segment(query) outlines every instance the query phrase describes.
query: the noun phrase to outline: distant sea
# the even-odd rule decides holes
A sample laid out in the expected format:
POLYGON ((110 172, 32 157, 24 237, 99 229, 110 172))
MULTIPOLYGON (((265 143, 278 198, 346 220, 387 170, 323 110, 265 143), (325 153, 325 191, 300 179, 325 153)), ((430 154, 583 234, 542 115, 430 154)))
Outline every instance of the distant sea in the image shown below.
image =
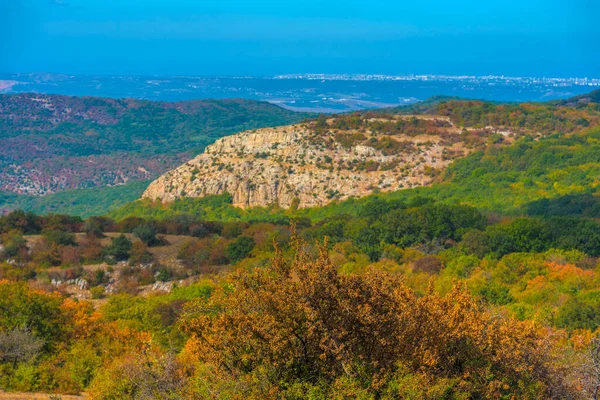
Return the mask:
POLYGON ((175 101, 214 98, 244 98, 262 100, 293 110, 323 112, 343 112, 362 109, 388 107, 413 103, 437 95, 444 95, 496 101, 542 101, 573 96, 591 91, 600 87, 600 80, 555 79, 535 78, 414 76, 409 77, 357 76, 324 76, 242 77, 166 76, 93 76, 38 73, 30 74, 16 74, 0 73, 0 93, 14 93, 31 92, 83 96, 93 96, 119 98, 135 98, 165 101, 175 101))

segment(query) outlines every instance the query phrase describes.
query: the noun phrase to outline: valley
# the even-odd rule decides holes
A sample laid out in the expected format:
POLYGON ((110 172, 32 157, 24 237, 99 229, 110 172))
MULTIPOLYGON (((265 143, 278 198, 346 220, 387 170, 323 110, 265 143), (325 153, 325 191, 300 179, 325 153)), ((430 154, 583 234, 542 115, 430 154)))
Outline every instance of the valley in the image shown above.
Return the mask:
POLYGON ((0 384, 1 396, 69 398, 305 398, 381 398, 456 399, 475 398, 588 399, 597 386, 593 357, 598 348, 600 260, 600 105, 598 91, 558 102, 498 104, 442 97, 406 107, 331 116, 316 116, 271 127, 253 128, 214 140, 201 154, 154 180, 112 187, 66 190, 44 196, 4 195, 6 204, 42 207, 46 212, 7 211, 0 218, 0 384), (78 210, 84 217, 62 213, 64 209, 78 210))

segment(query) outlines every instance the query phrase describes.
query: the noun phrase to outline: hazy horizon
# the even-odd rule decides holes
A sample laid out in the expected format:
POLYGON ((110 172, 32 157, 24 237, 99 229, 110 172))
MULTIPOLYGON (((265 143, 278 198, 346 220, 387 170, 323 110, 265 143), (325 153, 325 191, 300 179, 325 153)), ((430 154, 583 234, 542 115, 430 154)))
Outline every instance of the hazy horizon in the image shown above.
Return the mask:
POLYGON ((57 75, 99 77, 181 77, 190 78, 194 77, 207 78, 259 78, 266 79, 284 77, 300 76, 309 77, 316 80, 316 76, 322 75, 331 78, 337 76, 340 81, 343 76, 354 78, 362 76, 368 76, 373 77, 378 76, 390 78, 417 77, 432 76, 443 78, 471 77, 473 78, 502 77, 506 79, 577 79, 600 80, 600 71, 595 75, 566 75, 562 76, 548 75, 520 75, 498 74, 466 74, 424 73, 414 72, 393 74, 362 72, 349 73, 345 72, 330 72, 326 73, 317 71, 302 71, 290 73, 241 74, 181 74, 159 73, 139 73, 123 74, 101 73, 75 73, 68 71, 31 70, 19 71, 0 70, 0 74, 9 75, 42 75, 46 74, 57 75))

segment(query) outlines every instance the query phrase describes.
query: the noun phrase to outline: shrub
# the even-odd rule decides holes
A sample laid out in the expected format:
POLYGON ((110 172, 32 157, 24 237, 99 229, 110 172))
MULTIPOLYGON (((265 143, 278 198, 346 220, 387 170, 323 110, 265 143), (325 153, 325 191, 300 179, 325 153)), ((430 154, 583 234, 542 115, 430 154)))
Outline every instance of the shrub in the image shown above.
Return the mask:
POLYGON ((43 230, 42 235, 47 242, 59 246, 76 246, 77 244, 75 238, 75 234, 61 230, 43 230))
POLYGON ((440 272, 444 266, 443 262, 439 258, 435 256, 426 256, 416 260, 413 264, 413 270, 416 272, 424 272, 430 274, 436 274, 440 272))
POLYGON ((241 260, 247 257, 256 245, 255 241, 253 238, 246 236, 241 236, 233 242, 227 246, 227 254, 229 258, 232 263, 236 263, 241 260))
POLYGON ((156 236, 157 232, 154 226, 149 224, 140 224, 134 229, 132 233, 144 243, 148 246, 154 246, 160 244, 160 240, 156 236))
MULTIPOLYGON (((567 398, 572 395, 561 380, 560 374, 553 370, 545 336, 532 325, 507 318, 499 318, 496 313, 486 310, 460 286, 455 286, 445 297, 429 292, 420 297, 403 285, 400 278, 376 271, 360 275, 343 275, 329 262, 325 245, 321 247, 319 258, 313 259, 304 251, 305 244, 294 238, 296 253, 291 263, 279 254, 271 267, 236 271, 207 298, 193 301, 183 322, 183 327, 190 336, 186 349, 189 356, 212 369, 211 378, 203 380, 204 388, 218 381, 244 382, 246 397, 260 398, 261 387, 276 391, 294 387, 303 395, 302 385, 325 390, 324 398, 349 397, 379 398, 385 391, 394 390, 407 395, 408 382, 401 384, 402 379, 418 379, 432 391, 438 382, 445 398, 548 398, 567 398)), ((212 386, 212 390, 223 390, 218 386, 212 386)))
POLYGON ((104 249, 104 254, 109 257, 117 261, 124 261, 129 258, 129 254, 132 249, 132 243, 123 233, 117 237, 112 239, 111 244, 104 249))

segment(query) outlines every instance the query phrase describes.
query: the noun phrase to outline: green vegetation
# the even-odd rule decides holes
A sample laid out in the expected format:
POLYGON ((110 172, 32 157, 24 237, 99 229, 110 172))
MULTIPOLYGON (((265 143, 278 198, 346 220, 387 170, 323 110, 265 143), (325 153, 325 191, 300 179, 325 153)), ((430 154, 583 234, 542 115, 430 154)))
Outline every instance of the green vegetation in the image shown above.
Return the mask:
MULTIPOLYGON (((19 138, 27 142, 48 143, 51 149, 45 155, 74 157, 116 153, 163 154, 201 151, 203 147, 224 135, 265 126, 274 126, 302 120, 307 114, 295 113, 264 102, 239 99, 188 101, 172 103, 127 99, 82 98, 53 95, 18 94, 14 95, 0 95, 0 107, 3 111, 0 121, 0 139, 19 138), (55 107, 50 112, 41 101, 32 101, 34 97, 42 97, 55 107), (71 109, 70 113, 64 112, 67 107, 71 109)), ((9 155, 11 161, 29 160, 31 156, 17 151, 9 155)))
POLYGON ((88 392, 94 398, 144 397, 148 393, 201 398, 212 392, 222 398, 341 397, 350 398, 439 398, 440 393, 451 399, 512 396, 519 398, 581 398, 595 387, 592 362, 586 357, 599 328, 597 294, 600 277, 598 259, 589 257, 600 248, 600 223, 582 218, 543 219, 530 217, 491 222, 472 207, 415 200, 409 203, 372 197, 357 209, 357 218, 342 215, 300 227, 296 233, 285 226, 262 222, 212 223, 183 213, 161 221, 129 218, 117 223, 107 218, 81 219, 55 215, 41 217, 19 211, 0 218, 4 256, 14 257, 0 268, 0 308, 10 311, 0 317, 0 385, 3 389, 68 393, 88 392), (178 253, 184 269, 162 265, 150 257, 145 267, 138 267, 141 241, 132 242, 124 235, 114 236, 102 249, 90 233, 73 243, 73 232, 92 231, 98 225, 105 232, 140 232, 152 226, 154 232, 190 235, 178 253), (109 296, 95 312, 90 300, 75 300, 49 285, 43 290, 28 288, 24 281, 39 287, 49 280, 84 279, 89 282, 91 299, 109 296), (200 282, 175 288, 168 294, 139 296, 138 287, 201 275, 200 282), (126 262, 104 269, 82 267, 93 248, 107 259, 126 262), (20 234, 43 233, 40 244, 32 245, 30 253, 20 234), (59 270, 41 262, 51 254, 57 254, 59 270), (326 236, 330 239, 316 249, 311 243, 323 241, 326 236), (235 263, 235 271, 228 273, 228 263, 235 263))
POLYGON ((111 210, 132 202, 139 198, 150 182, 146 181, 138 181, 119 186, 68 190, 44 196, 31 196, 0 192, 0 209, 18 209, 30 211, 40 214, 55 213, 77 215, 84 217, 105 214, 111 210))
MULTIPOLYGON (((593 398, 600 382, 600 202, 598 192, 600 131, 595 125, 567 134, 558 133, 535 140, 525 135, 509 147, 493 144, 451 165, 434 186, 348 200, 319 208, 282 210, 277 206, 242 210, 232 206, 230 195, 178 200, 170 204, 135 201, 103 217, 80 218, 54 214, 40 216, 18 210, 0 218, 0 375, 0 390, 87 393, 94 399, 128 398, 311 399, 351 398, 370 399, 578 399, 593 398)), ((460 113, 467 121, 486 120, 460 113)))
POLYGON ((584 209, 555 211, 559 213, 577 214, 597 212, 597 201, 593 200, 598 193, 600 170, 600 128, 593 128, 584 132, 570 135, 557 135, 535 141, 525 138, 518 141, 513 146, 501 147, 492 147, 484 152, 478 152, 456 161, 445 171, 441 184, 399 192, 389 195, 393 198, 404 198, 414 196, 426 196, 442 200, 467 203, 485 211, 511 215, 518 214, 538 214, 542 212, 539 205, 559 201, 566 196, 577 203, 577 198, 587 199, 587 205, 580 204, 584 209))

